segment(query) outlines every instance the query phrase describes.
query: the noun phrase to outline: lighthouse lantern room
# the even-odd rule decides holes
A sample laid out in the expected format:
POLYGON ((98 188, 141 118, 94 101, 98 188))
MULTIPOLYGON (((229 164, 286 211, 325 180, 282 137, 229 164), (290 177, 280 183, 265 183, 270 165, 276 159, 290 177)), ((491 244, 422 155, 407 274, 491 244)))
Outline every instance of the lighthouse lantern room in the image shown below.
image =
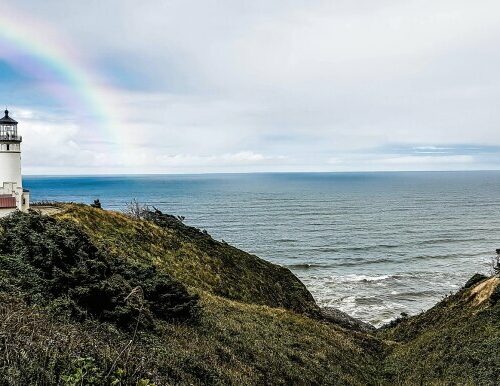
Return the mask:
POLYGON ((17 128, 18 122, 10 117, 8 110, 5 110, 5 116, 0 121, 0 217, 8 214, 16 210, 25 211, 29 209, 29 191, 23 189, 22 185, 21 162, 21 147, 22 137, 18 135, 17 128))

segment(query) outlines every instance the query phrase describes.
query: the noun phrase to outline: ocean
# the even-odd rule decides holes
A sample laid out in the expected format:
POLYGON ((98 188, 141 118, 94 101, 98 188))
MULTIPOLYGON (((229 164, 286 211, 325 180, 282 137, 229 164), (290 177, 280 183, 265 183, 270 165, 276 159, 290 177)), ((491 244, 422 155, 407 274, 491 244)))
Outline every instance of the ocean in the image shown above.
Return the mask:
POLYGON ((105 208, 122 211, 133 198, 171 214, 185 216, 185 223, 206 230, 216 239, 221 239, 272 262, 289 268, 303 281, 320 305, 336 307, 355 317, 379 326, 403 313, 415 314, 429 308, 449 293, 458 290, 475 272, 490 273, 495 249, 500 247, 500 171, 479 172, 314 173, 283 173, 64 177, 24 176, 24 186, 31 190, 32 201, 51 200, 89 203, 98 197, 105 208))

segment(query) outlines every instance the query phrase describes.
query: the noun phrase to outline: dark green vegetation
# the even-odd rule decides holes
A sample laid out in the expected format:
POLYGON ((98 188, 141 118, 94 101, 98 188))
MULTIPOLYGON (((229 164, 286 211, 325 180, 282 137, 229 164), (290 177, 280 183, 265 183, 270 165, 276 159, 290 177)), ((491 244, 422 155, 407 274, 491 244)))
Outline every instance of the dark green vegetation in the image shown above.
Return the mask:
POLYGON ((500 279, 477 277, 462 290, 421 315, 401 320, 392 327, 372 332, 360 332, 322 321, 318 308, 308 291, 289 270, 269 263, 212 238, 204 232, 184 225, 180 219, 156 211, 140 213, 139 219, 82 205, 60 205, 58 213, 48 217, 37 214, 17 214, 0 222, 0 384, 126 385, 207 384, 350 384, 354 385, 427 384, 497 384, 500 341, 500 302, 496 301, 500 279))
POLYGON ((189 295, 184 286, 153 266, 145 266, 101 252, 92 244, 88 236, 72 223, 58 221, 52 218, 33 213, 24 215, 20 212, 1 220, 0 249, 0 291, 20 295, 29 304, 40 305, 79 320, 83 320, 90 316, 102 321, 109 321, 122 328, 132 328, 137 323, 146 325, 151 329, 154 318, 170 321, 194 321, 198 318, 199 309, 196 296, 189 295))

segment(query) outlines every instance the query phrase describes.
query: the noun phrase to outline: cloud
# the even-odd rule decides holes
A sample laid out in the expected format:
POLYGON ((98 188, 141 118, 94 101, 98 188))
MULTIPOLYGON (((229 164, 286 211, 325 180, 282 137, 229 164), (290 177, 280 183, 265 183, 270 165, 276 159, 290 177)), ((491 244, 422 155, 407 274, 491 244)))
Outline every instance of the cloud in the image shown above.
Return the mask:
POLYGON ((451 166, 456 166, 457 164, 461 166, 469 164, 474 162, 474 157, 467 155, 436 156, 425 155, 423 156, 409 156, 405 155, 403 156, 388 158, 384 158, 380 160, 382 164, 391 165, 396 165, 398 168, 401 167, 405 170, 405 165, 407 165, 418 170, 422 164, 428 166, 432 166, 433 169, 437 167, 447 169, 451 166))
MULTIPOLYGON (((500 44, 500 3, 490 0, 474 3, 465 0, 423 1, 294 1, 280 2, 258 1, 147 1, 137 13, 137 2, 129 0, 74 2, 18 0, 5 3, 17 15, 27 15, 50 27, 52 35, 61 35, 64 47, 73 47, 71 53, 97 86, 105 85, 114 95, 114 110, 119 112, 119 127, 114 128, 122 143, 111 143, 97 129, 82 122, 76 112, 52 106, 46 107, 54 122, 50 129, 40 114, 26 118, 26 142, 32 130, 53 130, 54 139, 43 139, 55 154, 44 158, 39 170, 91 170, 158 172, 180 171, 289 170, 331 170, 334 165, 345 170, 376 167, 381 168, 499 168, 500 161, 480 154, 455 154, 456 146, 500 146, 500 111, 497 106, 500 95, 500 51, 492 49, 500 44), (396 157, 390 148, 394 143, 404 147, 396 157)), ((44 94, 34 86, 24 90, 17 104, 31 111, 41 111, 44 94)), ((25 149, 36 153, 25 160, 35 165, 43 152, 27 145, 25 149)))
POLYGON ((242 151, 237 153, 230 153, 218 155, 211 155, 205 156, 185 154, 179 154, 171 156, 160 156, 156 159, 161 165, 168 166, 192 166, 207 165, 226 166, 230 164, 257 164, 267 162, 280 161, 287 158, 283 156, 268 156, 250 151, 242 151))
POLYGON ((18 130, 23 137, 23 141, 22 145, 24 174, 37 173, 44 173, 44 171, 53 169, 70 170, 78 170, 83 167, 97 167, 102 166, 102 158, 103 154, 96 150, 86 149, 81 146, 78 142, 78 138, 81 132, 80 128, 75 124, 67 121, 67 117, 62 117, 59 115, 54 115, 41 111, 21 109, 17 113, 16 117, 20 122, 18 130))
POLYGON ((402 154, 389 156, 382 154, 370 154, 355 157, 351 156, 345 157, 333 157, 327 160, 332 167, 332 171, 415 171, 424 170, 435 171, 458 170, 473 170, 478 168, 487 169, 485 165, 481 164, 477 158, 471 155, 445 155, 437 154, 429 155, 425 154, 415 155, 408 155, 402 154))
POLYGON ((413 149, 420 151, 424 150, 433 151, 451 150, 452 148, 447 147, 431 146, 417 146, 413 149))

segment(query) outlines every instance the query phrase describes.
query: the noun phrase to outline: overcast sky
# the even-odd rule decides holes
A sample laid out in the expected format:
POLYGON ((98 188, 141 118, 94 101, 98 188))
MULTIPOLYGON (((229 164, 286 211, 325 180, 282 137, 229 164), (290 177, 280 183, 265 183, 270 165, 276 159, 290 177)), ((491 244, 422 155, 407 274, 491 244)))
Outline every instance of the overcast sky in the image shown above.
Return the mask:
POLYGON ((77 1, 0 0, 3 18, 8 18, 19 39, 0 26, 0 103, 8 104, 23 136, 24 174, 166 173, 201 172, 429 170, 500 169, 500 1, 423 0, 239 1, 97 0, 77 1), (109 123, 96 116, 88 99, 104 102, 109 123), (70 71, 85 77, 88 89, 82 89, 64 72, 70 71), (64 62, 60 67, 51 65, 51 53, 64 62))

